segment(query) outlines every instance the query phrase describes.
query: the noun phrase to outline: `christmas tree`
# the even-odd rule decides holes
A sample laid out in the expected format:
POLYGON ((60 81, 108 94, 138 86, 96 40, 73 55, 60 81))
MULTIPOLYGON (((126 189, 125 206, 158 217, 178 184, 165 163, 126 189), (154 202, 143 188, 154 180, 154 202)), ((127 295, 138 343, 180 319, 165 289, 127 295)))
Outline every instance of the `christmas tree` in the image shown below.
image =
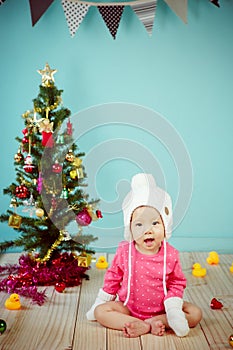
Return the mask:
POLYGON ((87 177, 82 162, 85 153, 80 152, 73 139, 73 126, 70 120, 71 111, 63 107, 61 97, 63 90, 58 90, 55 85, 54 76, 56 71, 46 64, 44 69, 38 71, 42 78, 38 96, 33 101, 33 109, 23 114, 24 126, 21 137, 16 137, 19 147, 14 159, 16 174, 16 182, 4 189, 4 194, 11 196, 9 211, 0 216, 1 222, 7 222, 18 234, 15 239, 0 243, 0 251, 3 252, 12 247, 22 247, 24 251, 28 252, 27 261, 29 265, 40 265, 48 268, 52 266, 52 262, 56 261, 58 266, 68 260, 70 264, 74 259, 77 266, 82 267, 81 273, 83 273, 90 263, 90 254, 94 252, 88 248, 89 244, 97 238, 84 232, 83 227, 91 224, 92 220, 96 220, 102 217, 100 210, 95 208, 99 200, 89 200, 89 196, 85 191, 87 177), (66 229, 73 220, 77 222, 77 233, 71 235, 66 229), (20 207, 22 208, 19 216, 18 212, 20 207))

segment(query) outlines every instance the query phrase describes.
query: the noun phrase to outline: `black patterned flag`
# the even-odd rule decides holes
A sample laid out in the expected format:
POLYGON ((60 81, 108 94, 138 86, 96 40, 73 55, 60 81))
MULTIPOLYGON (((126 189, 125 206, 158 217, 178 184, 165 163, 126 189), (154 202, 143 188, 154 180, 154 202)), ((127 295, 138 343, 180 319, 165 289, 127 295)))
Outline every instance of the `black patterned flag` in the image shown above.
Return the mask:
POLYGON ((111 34, 113 37, 115 39, 119 25, 124 8, 124 6, 120 6, 115 5, 111 6, 98 6, 98 9, 111 34))
POLYGON ((140 2, 137 4, 132 4, 131 6, 134 11, 140 20, 144 25, 149 35, 151 35, 152 34, 154 19, 157 3, 157 0, 151 0, 153 1, 140 2))
POLYGON ((50 5, 51 5, 54 0, 42 0, 44 1, 38 0, 29 0, 30 4, 31 13, 32 25, 34 26, 41 17, 46 11, 50 5))
POLYGON ((86 14, 90 6, 90 5, 82 3, 74 2, 72 2, 68 0, 62 0, 62 4, 66 18, 71 36, 73 37, 75 34, 86 14))

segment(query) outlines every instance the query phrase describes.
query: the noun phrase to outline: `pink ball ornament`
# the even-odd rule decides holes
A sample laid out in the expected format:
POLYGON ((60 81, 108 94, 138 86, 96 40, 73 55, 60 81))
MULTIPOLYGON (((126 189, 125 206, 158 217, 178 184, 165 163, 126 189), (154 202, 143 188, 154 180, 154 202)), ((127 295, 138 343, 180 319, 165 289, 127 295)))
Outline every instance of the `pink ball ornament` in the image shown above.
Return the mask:
POLYGON ((76 221, 79 225, 83 226, 87 226, 91 223, 92 219, 86 208, 83 209, 83 210, 79 212, 76 216, 76 221))

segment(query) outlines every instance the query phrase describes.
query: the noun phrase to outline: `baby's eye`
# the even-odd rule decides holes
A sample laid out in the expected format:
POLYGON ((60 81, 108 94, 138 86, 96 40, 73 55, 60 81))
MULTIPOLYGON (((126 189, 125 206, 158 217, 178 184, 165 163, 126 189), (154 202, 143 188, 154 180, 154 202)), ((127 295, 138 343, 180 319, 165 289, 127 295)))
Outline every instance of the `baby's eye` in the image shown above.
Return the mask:
POLYGON ((137 228, 138 227, 141 227, 143 225, 140 223, 136 223, 137 228))
POLYGON ((158 221, 154 221, 152 224, 152 225, 156 225, 160 223, 158 221))

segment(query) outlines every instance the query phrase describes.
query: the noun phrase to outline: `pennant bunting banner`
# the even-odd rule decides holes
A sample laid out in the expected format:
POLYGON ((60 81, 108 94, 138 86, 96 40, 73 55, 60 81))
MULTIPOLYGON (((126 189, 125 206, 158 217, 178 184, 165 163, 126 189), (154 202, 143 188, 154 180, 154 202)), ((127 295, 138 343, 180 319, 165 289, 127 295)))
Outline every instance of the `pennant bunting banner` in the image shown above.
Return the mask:
POLYGON ((65 15, 68 25, 70 33, 72 37, 74 36, 82 21, 87 13, 88 9, 89 9, 90 5, 82 3, 75 2, 71 2, 67 0, 62 0, 62 4, 65 15))
POLYGON ((187 1, 189 0, 164 0, 167 4, 176 14, 176 15, 182 19, 184 23, 187 23, 187 1))
POLYGON ((134 11, 138 17, 139 19, 144 25, 149 35, 151 35, 152 34, 154 19, 157 2, 157 0, 154 0, 145 2, 140 2, 137 4, 132 4, 131 6, 134 11))
MULTIPOLYGON (((126 6, 130 6, 145 27, 149 35, 152 35, 154 21, 158 0, 121 0, 116 0, 112 2, 102 2, 102 0, 97 0, 94 2, 91 0, 61 0, 69 30, 71 36, 74 36, 91 6, 97 7, 99 12, 101 15, 113 38, 115 39, 123 12, 126 6)), ((32 24, 34 26, 47 10, 54 0, 29 0, 32 24)), ((166 3, 179 18, 185 23, 187 23, 187 14, 188 0, 164 0, 166 3)), ((218 0, 207 0, 219 7, 220 7, 218 0)), ((5 1, 7 0, 0 0, 0 7, 5 1)))
POLYGON ((38 0, 29 0, 30 4, 31 13, 32 25, 34 26, 41 17, 46 11, 50 5, 51 5, 54 0, 42 0, 44 1, 38 0))
POLYGON ((113 37, 115 39, 118 28, 121 18, 124 8, 124 6, 118 6, 114 5, 112 6, 98 6, 98 9, 111 34, 113 37))

